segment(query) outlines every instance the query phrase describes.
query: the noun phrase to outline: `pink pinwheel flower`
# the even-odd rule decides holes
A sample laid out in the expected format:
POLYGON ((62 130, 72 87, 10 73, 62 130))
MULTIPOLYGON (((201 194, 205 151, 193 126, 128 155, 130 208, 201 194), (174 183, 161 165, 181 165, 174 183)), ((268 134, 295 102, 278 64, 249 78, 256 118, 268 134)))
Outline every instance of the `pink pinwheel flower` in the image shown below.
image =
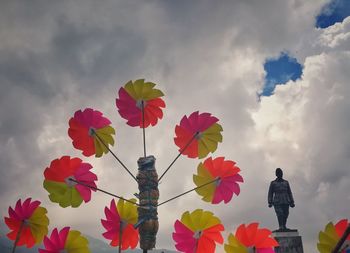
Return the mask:
POLYGON ((84 253, 89 253, 91 252, 88 245, 88 240, 82 236, 80 232, 75 230, 70 230, 70 227, 65 227, 60 231, 56 228, 53 230, 50 237, 45 236, 44 243, 45 249, 39 249, 39 253, 63 253, 61 252, 70 253, 77 253, 75 252, 84 253))
POLYGON ((224 157, 220 157, 213 159, 209 156, 203 163, 201 162, 198 166, 198 174, 193 176, 193 179, 196 185, 199 186, 203 185, 216 179, 218 181, 199 188, 195 191, 201 196, 204 201, 209 202, 213 204, 217 204, 221 202, 228 203, 232 198, 234 194, 239 195, 240 189, 238 182, 243 182, 243 178, 238 174, 240 170, 233 161, 227 160, 226 161, 224 157))
POLYGON ((5 217, 5 222, 12 232, 7 234, 9 239, 15 241, 19 233, 19 239, 17 243, 18 246, 26 245, 26 247, 30 248, 36 244, 41 243, 44 237, 48 232, 48 227, 49 221, 46 215, 47 211, 46 209, 40 206, 40 201, 31 201, 31 198, 27 198, 22 205, 21 199, 18 200, 14 209, 11 207, 8 208, 9 217, 5 217))
POLYGON ((174 139, 175 144, 179 147, 179 151, 186 155, 190 158, 203 158, 207 156, 210 152, 213 153, 217 148, 219 142, 222 142, 222 138, 221 131, 223 130, 221 126, 217 123, 218 119, 209 113, 200 113, 197 111, 192 113, 189 117, 185 116, 181 119, 180 124, 176 126, 175 130, 176 136, 174 139))

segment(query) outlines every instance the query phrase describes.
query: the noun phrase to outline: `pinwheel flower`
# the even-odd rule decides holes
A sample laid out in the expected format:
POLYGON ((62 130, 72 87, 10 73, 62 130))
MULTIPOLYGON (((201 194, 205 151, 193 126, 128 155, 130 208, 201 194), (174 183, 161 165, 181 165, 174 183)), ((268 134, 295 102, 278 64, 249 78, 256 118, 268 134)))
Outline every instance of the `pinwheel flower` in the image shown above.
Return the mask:
POLYGON ((47 210, 40 206, 41 201, 31 201, 31 198, 28 198, 22 203, 20 198, 17 202, 15 208, 9 207, 8 211, 9 213, 9 217, 5 217, 5 222, 11 231, 7 235, 9 239, 15 241, 19 232, 19 239, 16 245, 20 246, 25 245, 30 248, 36 244, 40 244, 45 236, 48 232, 48 228, 49 222, 47 215, 46 217, 47 210))
MULTIPOLYGON (((137 206, 134 204, 125 201, 121 199, 119 200, 117 206, 116 204, 114 198, 110 204, 110 208, 105 207, 105 212, 106 220, 100 219, 103 226, 107 231, 103 235, 106 239, 111 240, 110 245, 113 246, 119 246, 120 242, 118 241, 121 235, 121 249, 124 250, 129 248, 133 249, 137 246, 139 239, 138 229, 133 228, 138 219, 137 206)), ((129 200, 136 203, 136 199, 131 199, 129 200)))
POLYGON ((191 213, 188 211, 184 213, 181 218, 181 221, 177 220, 175 223, 175 231, 172 236, 176 244, 175 246, 177 250, 187 253, 211 253, 215 252, 216 243, 223 244, 223 238, 221 233, 224 229, 224 227, 219 219, 220 218, 215 217, 212 212, 206 211, 201 210, 203 209, 197 209, 191 213))
POLYGON ((271 237, 272 232, 267 229, 262 229, 258 228, 259 224, 257 223, 252 223, 248 225, 242 224, 237 228, 235 235, 230 232, 228 239, 228 244, 225 244, 224 246, 226 253, 249 253, 254 248, 256 253, 274 253, 274 247, 279 245, 275 239, 271 237))
POLYGON ((47 167, 44 172, 45 179, 43 185, 45 189, 49 192, 49 197, 52 202, 58 203, 62 207, 69 207, 67 206, 78 207, 83 202, 89 202, 91 198, 91 189, 86 186, 77 183, 71 180, 77 181, 92 187, 96 187, 95 181, 97 180, 97 176, 91 172, 92 166, 88 163, 83 163, 81 159, 77 158, 71 158, 68 156, 64 156, 59 159, 56 159, 51 162, 50 167, 47 167))
MULTIPOLYGON (((347 219, 343 219, 334 225, 331 221, 326 226, 324 231, 320 231, 319 236, 319 242, 317 245, 317 247, 320 253, 330 253, 333 251, 337 244, 340 239, 343 235, 348 226, 350 225, 347 219)), ((350 253, 350 234, 341 248, 341 253, 350 253)))
POLYGON ((207 156, 209 152, 213 153, 217 148, 219 142, 222 142, 222 138, 221 131, 223 130, 221 126, 217 123, 218 119, 209 113, 200 113, 197 111, 192 113, 189 117, 185 116, 181 119, 180 124, 176 126, 175 130, 176 136, 174 139, 175 143, 179 148, 179 150, 182 154, 186 155, 190 158, 203 158, 207 156))
POLYGON ((228 203, 232 198, 234 194, 239 195, 240 191, 240 188, 237 182, 243 182, 243 177, 237 173, 241 171, 240 170, 233 161, 227 160, 226 161, 224 157, 220 157, 213 159, 210 157, 205 160, 206 161, 200 163, 197 169, 198 174, 193 176, 193 180, 196 185, 200 186, 217 179, 214 183, 209 184, 203 187, 196 189, 196 192, 201 196, 203 201, 210 202, 213 204, 217 204, 221 202, 228 203))
POLYGON ((149 82, 145 82, 144 79, 139 79, 134 82, 130 81, 123 87, 119 88, 119 98, 116 99, 116 104, 118 111, 122 118, 127 119, 127 124, 133 127, 147 128, 148 126, 152 126, 157 125, 158 119, 162 119, 163 115, 162 108, 165 108, 165 103, 160 97, 165 96, 160 90, 153 88, 156 84, 149 82), (143 124, 143 116, 144 118, 144 127, 143 124))
POLYGON ((63 253, 61 252, 70 253, 90 253, 89 244, 88 240, 82 236, 80 232, 75 230, 70 230, 70 227, 65 227, 59 231, 56 227, 52 232, 50 238, 45 235, 44 242, 45 249, 39 249, 39 253, 63 253))
POLYGON ((76 149, 81 150, 83 155, 88 156, 96 155, 96 157, 100 157, 108 152, 108 145, 114 146, 114 140, 112 136, 115 134, 115 130, 109 125, 111 124, 110 120, 102 116, 103 114, 99 111, 88 108, 83 111, 79 110, 75 112, 74 116, 69 121, 69 125, 68 134, 72 140, 73 145, 76 149))

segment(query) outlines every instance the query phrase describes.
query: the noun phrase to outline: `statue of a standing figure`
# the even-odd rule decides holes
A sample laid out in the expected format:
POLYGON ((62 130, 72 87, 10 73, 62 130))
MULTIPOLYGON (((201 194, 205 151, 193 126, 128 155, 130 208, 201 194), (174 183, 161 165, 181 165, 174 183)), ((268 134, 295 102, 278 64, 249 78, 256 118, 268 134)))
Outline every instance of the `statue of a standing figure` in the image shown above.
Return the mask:
POLYGON ((277 216, 279 227, 278 232, 283 231, 291 231, 286 226, 287 219, 289 214, 289 207, 293 207, 295 206, 293 197, 290 186, 287 180, 283 180, 283 172, 281 168, 277 168, 275 173, 277 178, 270 183, 268 194, 268 206, 271 208, 273 205, 277 216))

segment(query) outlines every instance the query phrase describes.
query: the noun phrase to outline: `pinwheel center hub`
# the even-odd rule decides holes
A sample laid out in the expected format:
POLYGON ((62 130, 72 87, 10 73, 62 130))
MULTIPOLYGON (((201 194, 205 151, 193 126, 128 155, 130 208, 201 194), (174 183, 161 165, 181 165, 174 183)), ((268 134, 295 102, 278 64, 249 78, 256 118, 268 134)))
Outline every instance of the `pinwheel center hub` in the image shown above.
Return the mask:
POLYGON ((203 134, 203 133, 198 131, 195 136, 196 140, 200 140, 202 138, 203 134))
POLYGON ((220 177, 217 177, 215 183, 215 185, 216 187, 220 185, 222 180, 220 177))
POLYGON ((196 230, 193 236, 195 239, 199 239, 201 237, 202 233, 202 231, 200 230, 197 231, 196 230))
POLYGON ((255 247, 248 247, 248 253, 255 253, 256 251, 255 247))
POLYGON ((28 226, 29 224, 29 220, 28 219, 24 219, 23 222, 24 226, 28 226))
POLYGON ((58 252, 60 253, 68 253, 68 250, 64 249, 63 249, 58 252))
POLYGON ((74 176, 70 176, 66 178, 65 177, 65 182, 68 186, 69 187, 74 187, 77 183, 72 180, 76 180, 74 176))
POLYGON ((95 132, 96 129, 92 127, 90 127, 88 131, 89 136, 94 136, 96 131, 95 132))
POLYGON ((142 107, 145 108, 147 103, 145 100, 140 99, 136 101, 136 106, 140 109, 142 109, 142 107))
POLYGON ((120 222, 121 231, 122 229, 123 231, 128 224, 128 222, 123 219, 121 219, 120 222))

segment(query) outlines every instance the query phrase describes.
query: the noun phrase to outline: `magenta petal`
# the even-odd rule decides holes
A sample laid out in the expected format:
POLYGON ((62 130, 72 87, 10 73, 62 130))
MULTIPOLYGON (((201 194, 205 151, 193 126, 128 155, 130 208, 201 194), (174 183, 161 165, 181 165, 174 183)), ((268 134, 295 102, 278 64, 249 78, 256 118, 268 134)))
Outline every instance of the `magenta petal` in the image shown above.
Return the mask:
POLYGON ((231 177, 237 182, 244 182, 243 177, 241 175, 237 174, 236 174, 231 177))
POLYGON ((31 215, 32 214, 28 212, 29 207, 31 200, 31 198, 28 198, 23 202, 22 207, 23 215, 27 218, 29 218, 31 215))
POLYGON ((192 231, 183 224, 178 220, 175 223, 175 233, 173 233, 173 238, 176 243, 175 247, 180 251, 185 252, 192 252, 195 246, 196 242, 195 238, 193 237, 194 233, 193 231, 192 231))
POLYGON ((221 191, 217 188, 215 191, 212 201, 212 204, 216 204, 220 203, 223 199, 223 197, 221 191))
POLYGON ((113 214, 118 216, 119 219, 119 214, 117 208, 115 200, 113 199, 111 202, 110 206, 110 210, 113 214))
POLYGON ((193 129, 192 128, 186 115, 181 119, 180 124, 181 128, 183 128, 187 130, 192 133, 195 130, 193 129))
POLYGON ((105 215, 108 221, 109 220, 116 220, 117 218, 115 213, 114 213, 109 209, 107 208, 109 207, 105 207, 105 215))
POLYGON ((129 118, 129 121, 128 119, 127 124, 134 127, 135 126, 139 126, 140 124, 140 117, 135 115, 135 116, 129 118))
POLYGON ((104 211, 105 213, 105 217, 106 215, 107 220, 114 220, 116 215, 107 207, 105 207, 104 211))
POLYGON ((232 198, 233 194, 232 187, 232 183, 228 182, 224 179, 223 179, 217 187, 215 191, 214 196, 212 202, 214 204, 216 204, 222 201, 225 203, 229 202, 232 198))
POLYGON ((232 191, 227 187, 225 187, 225 185, 222 181, 221 184, 216 188, 212 202, 213 204, 217 204, 222 201, 224 201, 226 203, 231 200, 232 196, 232 191))
POLYGON ((56 229, 53 230, 51 234, 50 239, 56 246, 57 247, 59 248, 60 246, 60 239, 57 227, 56 229))
POLYGON ((118 226, 120 225, 118 224, 114 221, 110 221, 101 219, 101 223, 106 230, 112 230, 112 229, 117 227, 118 226))
POLYGON ((141 117, 141 111, 136 105, 136 103, 135 99, 131 97, 123 87, 119 89, 119 99, 116 99, 116 105, 121 116, 123 118, 127 120, 127 124, 131 126, 138 126, 140 125, 141 117))
POLYGON ((185 253, 192 253, 194 252, 195 244, 195 242, 193 247, 192 245, 185 243, 177 243, 175 246, 177 250, 185 253))
POLYGON ((113 240, 116 235, 119 234, 119 231, 110 230, 110 231, 105 232, 102 234, 104 238, 111 240, 113 240))
POLYGON ((90 108, 86 108, 84 111, 78 110, 80 111, 76 111, 74 115, 74 119, 82 125, 87 128, 94 127, 92 128, 98 129, 106 126, 112 123, 111 122, 111 121, 104 117, 102 113, 98 111, 94 111, 94 110, 90 108))
POLYGON ((200 125, 198 123, 199 111, 195 111, 197 112, 193 112, 188 118, 188 120, 189 128, 195 131, 199 131, 199 127, 200 125))
POLYGON ((236 183, 235 182, 232 186, 232 191, 238 196, 240 193, 240 188, 238 184, 236 183))
POLYGON ((75 172, 75 175, 79 175, 84 174, 90 172, 91 168, 92 170, 92 165, 88 163, 81 163, 75 172))
POLYGON ((18 215, 12 208, 13 207, 9 207, 8 211, 10 218, 12 218, 18 220, 22 220, 23 218, 18 215))
POLYGON ((93 167, 89 168, 84 166, 82 167, 78 167, 80 168, 75 171, 74 176, 75 176, 77 180, 93 181, 97 180, 97 176, 92 172, 89 170, 93 167))
POLYGON ((19 199, 16 203, 15 207, 15 211, 20 218, 23 219, 25 218, 25 216, 22 210, 22 208, 21 199, 19 199))
POLYGON ((59 246, 58 248, 59 245, 56 245, 54 241, 50 241, 52 240, 46 236, 45 235, 44 242, 43 240, 45 248, 48 250, 53 250, 51 251, 59 250, 59 246))
POLYGON ((86 188, 88 187, 81 185, 77 185, 75 186, 76 190, 77 190, 84 201, 85 202, 89 202, 91 199, 91 192, 90 188, 86 188))
POLYGON ((86 127, 87 128, 90 126, 86 125, 83 114, 81 110, 79 110, 75 112, 74 117, 73 119, 75 120, 86 127))
POLYGON ((74 175, 77 180, 79 181, 90 182, 92 183, 97 180, 97 178, 96 174, 92 173, 93 172, 89 172, 82 174, 78 175, 74 175))
POLYGON ((191 114, 188 118, 186 116, 181 119, 180 125, 191 132, 197 132, 195 131, 203 132, 219 120, 215 117, 211 116, 211 114, 209 113, 201 113, 200 115, 198 111, 196 111, 191 114))
POLYGON ((70 228, 71 227, 64 227, 59 233, 59 245, 60 249, 64 249, 66 241, 70 228))
POLYGON ((36 209, 41 203, 40 201, 33 201, 33 203, 32 201, 28 207, 28 218, 32 216, 33 213, 36 209))

